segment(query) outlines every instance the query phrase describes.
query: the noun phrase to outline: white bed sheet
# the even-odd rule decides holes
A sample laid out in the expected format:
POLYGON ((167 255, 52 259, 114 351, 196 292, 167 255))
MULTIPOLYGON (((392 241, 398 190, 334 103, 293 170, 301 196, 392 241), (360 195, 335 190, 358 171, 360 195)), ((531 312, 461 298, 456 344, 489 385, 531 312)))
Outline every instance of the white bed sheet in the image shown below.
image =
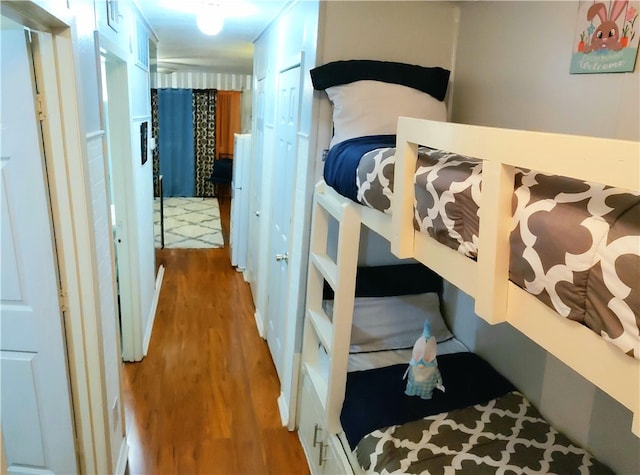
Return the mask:
MULTIPOLYGON (((398 364, 408 364, 411 358, 412 348, 406 349, 390 350, 362 353, 350 353, 347 370, 348 372, 372 369, 398 364)), ((454 337, 437 344, 437 354, 440 355, 470 351, 462 342, 454 337)), ((324 348, 320 345, 317 356, 318 360, 317 363, 319 371, 323 374, 328 374, 329 370, 329 358, 324 348)))
MULTIPOLYGON (((361 297, 355 298, 352 322, 350 353, 355 353, 379 351, 390 349, 402 349, 412 347, 418 337, 422 334, 425 321, 429 320, 431 333, 439 343, 448 340, 454 336, 448 328, 440 312, 440 299, 438 294, 434 292, 426 292, 421 294, 381 297, 361 297)), ((323 300, 323 309, 331 319, 333 314, 333 300, 323 300)))
MULTIPOLYGON (((348 372, 371 369, 398 364, 408 364, 411 358, 412 348, 407 349, 380 351, 364 353, 349 354, 348 372)), ((453 337, 443 342, 437 344, 437 354, 441 355, 460 352, 466 352, 470 350, 459 340, 453 337)))

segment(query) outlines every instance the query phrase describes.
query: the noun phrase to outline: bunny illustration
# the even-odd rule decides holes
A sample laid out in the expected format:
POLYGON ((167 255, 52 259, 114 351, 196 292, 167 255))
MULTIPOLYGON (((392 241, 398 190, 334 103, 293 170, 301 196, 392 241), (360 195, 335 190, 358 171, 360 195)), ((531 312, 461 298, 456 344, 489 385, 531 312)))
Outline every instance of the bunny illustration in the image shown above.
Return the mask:
POLYGON ((589 53, 593 51, 601 51, 606 50, 617 51, 623 48, 622 44, 619 37, 619 29, 616 23, 617 19, 628 4, 628 0, 615 0, 611 9, 609 17, 607 17, 607 9, 603 3, 594 3, 587 12, 587 20, 590 21, 597 15, 600 19, 600 24, 595 30, 592 36, 591 43, 584 48, 584 53, 589 53))

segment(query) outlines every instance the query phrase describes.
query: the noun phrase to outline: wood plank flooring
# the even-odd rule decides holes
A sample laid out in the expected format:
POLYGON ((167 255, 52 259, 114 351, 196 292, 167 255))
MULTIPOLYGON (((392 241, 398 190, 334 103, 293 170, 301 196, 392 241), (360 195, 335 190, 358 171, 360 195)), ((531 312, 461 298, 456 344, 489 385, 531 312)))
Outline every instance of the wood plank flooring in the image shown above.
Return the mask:
POLYGON ((254 309, 249 287, 230 264, 228 243, 229 229, 229 197, 221 200, 221 211, 226 248, 202 250, 157 250, 157 262, 165 266, 164 280, 148 354, 142 362, 125 364, 123 375, 123 393, 129 449, 128 474, 308 474, 309 470, 297 434, 282 427, 277 406, 279 383, 266 342, 259 337, 254 320, 254 309))

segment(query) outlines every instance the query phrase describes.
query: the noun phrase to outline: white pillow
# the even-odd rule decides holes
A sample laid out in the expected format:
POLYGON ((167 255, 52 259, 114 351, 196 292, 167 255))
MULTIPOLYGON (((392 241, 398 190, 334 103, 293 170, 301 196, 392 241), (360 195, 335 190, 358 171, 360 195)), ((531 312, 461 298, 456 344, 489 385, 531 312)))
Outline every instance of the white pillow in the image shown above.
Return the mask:
MULTIPOLYGON (((446 325, 440 312, 438 294, 433 292, 428 293, 388 297, 359 297, 355 299, 351 336, 351 343, 350 352, 355 353, 395 349, 412 348, 415 342, 422 334, 424 323, 428 319, 431 325, 431 332, 438 343, 454 337, 446 325)), ((325 303, 325 310, 330 317, 333 312, 333 301, 328 299, 325 303)))
POLYGON ((361 136, 396 133, 398 116, 403 116, 442 121, 446 121, 447 115, 445 103, 436 99, 427 93, 402 85, 370 80, 363 80, 347 84, 330 87, 326 89, 329 98, 333 104, 333 113, 334 135, 331 141, 330 147, 348 139, 361 136))

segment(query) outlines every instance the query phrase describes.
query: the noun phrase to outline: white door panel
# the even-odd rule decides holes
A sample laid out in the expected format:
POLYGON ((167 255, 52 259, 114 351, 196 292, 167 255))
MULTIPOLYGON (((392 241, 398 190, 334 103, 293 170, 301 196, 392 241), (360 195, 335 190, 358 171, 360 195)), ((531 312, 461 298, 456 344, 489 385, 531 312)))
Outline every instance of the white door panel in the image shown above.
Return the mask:
POLYGON ((272 239, 270 269, 268 327, 267 338, 274 362, 281 381, 285 380, 284 342, 287 337, 286 330, 288 286, 288 258, 290 223, 294 183, 294 172, 296 163, 300 72, 300 65, 279 73, 278 86, 279 92, 276 131, 277 147, 275 161, 274 200, 272 214, 272 239))
POLYGON ((261 79, 257 81, 256 89, 254 93, 256 97, 256 125, 252 139, 252 160, 250 170, 250 179, 249 230, 247 258, 247 274, 256 306, 259 286, 258 278, 260 270, 259 257, 260 235, 260 202, 262 187, 262 172, 264 137, 264 112, 265 90, 265 80, 261 79))
POLYGON ((1 351, 2 363, 2 380, 11 382, 11 391, 3 384, 2 398, 1 400, 3 416, 3 433, 7 434, 6 445, 7 454, 11 454, 11 462, 14 467, 19 464, 46 466, 44 446, 42 438, 42 422, 39 416, 36 385, 37 369, 36 353, 24 352, 1 351), (11 417, 10 415, 17 412, 22 413, 21 417, 11 417))
POLYGON ((2 76, 0 157, 1 266, 2 280, 0 299, 0 351, 2 431, 9 473, 77 473, 70 395, 62 319, 58 295, 57 272, 44 166, 32 84, 30 56, 23 28, 3 17, 1 33, 1 64, 2 76))

